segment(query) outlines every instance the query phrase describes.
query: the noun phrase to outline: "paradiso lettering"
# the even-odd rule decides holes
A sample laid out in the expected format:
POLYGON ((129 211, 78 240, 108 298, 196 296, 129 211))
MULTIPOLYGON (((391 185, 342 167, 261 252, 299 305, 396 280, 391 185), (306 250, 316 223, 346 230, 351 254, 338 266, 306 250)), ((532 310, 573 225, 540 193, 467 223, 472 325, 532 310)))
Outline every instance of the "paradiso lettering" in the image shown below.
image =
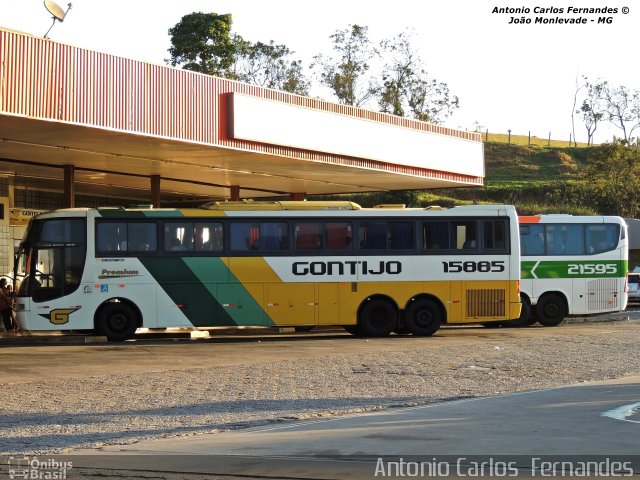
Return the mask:
POLYGON ((364 275, 380 275, 384 274, 395 275, 402 273, 402 263, 399 261, 381 261, 377 262, 361 261, 317 261, 313 262, 294 262, 292 265, 292 273, 297 276, 312 275, 320 276, 323 275, 353 275, 359 274, 364 275))

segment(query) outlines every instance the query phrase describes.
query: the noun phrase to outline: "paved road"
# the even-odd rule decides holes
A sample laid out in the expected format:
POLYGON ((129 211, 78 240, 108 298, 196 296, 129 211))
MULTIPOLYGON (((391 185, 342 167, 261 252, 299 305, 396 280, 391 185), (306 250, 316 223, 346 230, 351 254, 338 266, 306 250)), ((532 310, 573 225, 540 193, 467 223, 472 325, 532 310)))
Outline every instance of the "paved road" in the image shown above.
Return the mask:
POLYGON ((99 451, 86 451, 87 458, 73 457, 74 465, 106 468, 118 465, 122 468, 151 471, 312 479, 373 478, 377 468, 393 468, 395 472, 403 460, 406 467, 439 468, 441 472, 471 474, 480 462, 485 462, 486 473, 501 474, 491 469, 504 469, 522 474, 540 473, 562 461, 571 463, 562 466, 566 475, 571 469, 579 469, 583 461, 597 462, 599 469, 614 469, 624 474, 631 468, 640 473, 640 376, 623 380, 491 397, 463 400, 418 407, 398 409, 269 427, 260 427, 180 439, 157 440, 128 446, 106 447, 99 451))
MULTIPOLYGON (((67 478, 127 478, 132 477, 162 479, 195 478, 221 478, 232 475, 278 478, 373 478, 379 455, 396 462, 400 457, 453 466, 461 456, 515 455, 516 468, 526 470, 533 454, 581 455, 615 453, 627 457, 640 452, 640 418, 620 419, 640 401, 640 378, 628 382, 581 386, 445 403, 415 408, 390 410, 368 414, 228 432, 211 435, 144 443, 129 447, 87 452, 87 456, 71 458, 75 468, 67 478), (612 412, 610 417, 601 416, 605 411, 612 412)), ((119 372, 142 372, 244 363, 248 355, 256 362, 270 362, 280 359, 313 358, 336 352, 346 353, 395 351, 436 344, 467 345, 471 348, 487 341, 533 336, 550 337, 584 333, 607 335, 606 322, 596 328, 589 322, 607 320, 600 316, 585 323, 572 323, 555 328, 487 329, 480 327, 444 328, 434 338, 392 337, 370 341, 330 332, 299 336, 224 338, 200 341, 173 341, 155 340, 131 342, 125 344, 2 346, 4 372, 3 383, 29 382, 42 378, 75 378, 119 372)), ((617 316, 640 318, 640 310, 633 309, 617 316)))

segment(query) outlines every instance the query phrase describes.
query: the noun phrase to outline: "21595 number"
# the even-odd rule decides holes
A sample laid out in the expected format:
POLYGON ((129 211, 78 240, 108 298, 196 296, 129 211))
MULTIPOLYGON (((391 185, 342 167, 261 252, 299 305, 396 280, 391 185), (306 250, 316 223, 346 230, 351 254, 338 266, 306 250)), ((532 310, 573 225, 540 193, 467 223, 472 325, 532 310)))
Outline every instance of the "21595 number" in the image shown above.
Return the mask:
POLYGON ((617 268, 615 264, 568 264, 568 275, 590 275, 597 274, 601 275, 606 274, 617 274, 617 268))

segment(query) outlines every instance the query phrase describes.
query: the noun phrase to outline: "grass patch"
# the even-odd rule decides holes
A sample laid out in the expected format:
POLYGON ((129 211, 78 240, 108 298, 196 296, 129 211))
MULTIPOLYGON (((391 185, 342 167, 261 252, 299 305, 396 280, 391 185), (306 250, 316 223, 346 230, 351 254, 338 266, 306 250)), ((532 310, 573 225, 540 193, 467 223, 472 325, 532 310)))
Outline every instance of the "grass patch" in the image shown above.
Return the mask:
MULTIPOLYGON (((509 143, 514 145, 531 146, 539 146, 561 148, 574 147, 574 144, 568 140, 558 140, 545 138, 541 138, 534 136, 529 137, 528 135, 511 135, 509 140, 509 134, 487 133, 486 132, 482 133, 482 142, 503 143, 509 143)), ((585 143, 578 142, 577 146, 582 148, 589 146, 585 143)))
POLYGON ((519 138, 512 135, 512 143, 506 143, 506 135, 505 142, 489 142, 484 144, 485 160, 485 187, 464 187, 423 191, 382 192, 324 197, 315 197, 327 199, 350 199, 366 207, 384 203, 393 204, 404 204, 408 207, 424 207, 435 205, 446 207, 473 204, 514 204, 520 214, 557 213, 566 213, 576 215, 598 215, 597 202, 593 195, 592 185, 584 178, 582 173, 587 163, 589 148, 568 146, 568 141, 563 145, 557 146, 560 142, 553 142, 551 147, 541 144, 513 143, 519 138))

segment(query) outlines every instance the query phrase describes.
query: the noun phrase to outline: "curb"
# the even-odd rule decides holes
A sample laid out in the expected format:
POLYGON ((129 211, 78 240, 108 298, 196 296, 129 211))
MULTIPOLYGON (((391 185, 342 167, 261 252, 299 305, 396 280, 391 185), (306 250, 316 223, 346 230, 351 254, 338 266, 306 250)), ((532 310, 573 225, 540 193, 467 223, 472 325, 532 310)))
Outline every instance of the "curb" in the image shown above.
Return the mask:
POLYGON ((615 314, 595 314, 592 316, 583 316, 569 317, 563 321, 564 324, 594 323, 609 323, 613 322, 628 321, 632 319, 629 315, 625 315, 615 316, 615 314))
POLYGON ((82 335, 64 335, 60 334, 52 335, 41 335, 23 334, 19 333, 15 334, 0 333, 0 346, 21 345, 40 345, 44 344, 59 345, 77 345, 101 343, 108 343, 106 336, 82 335))

